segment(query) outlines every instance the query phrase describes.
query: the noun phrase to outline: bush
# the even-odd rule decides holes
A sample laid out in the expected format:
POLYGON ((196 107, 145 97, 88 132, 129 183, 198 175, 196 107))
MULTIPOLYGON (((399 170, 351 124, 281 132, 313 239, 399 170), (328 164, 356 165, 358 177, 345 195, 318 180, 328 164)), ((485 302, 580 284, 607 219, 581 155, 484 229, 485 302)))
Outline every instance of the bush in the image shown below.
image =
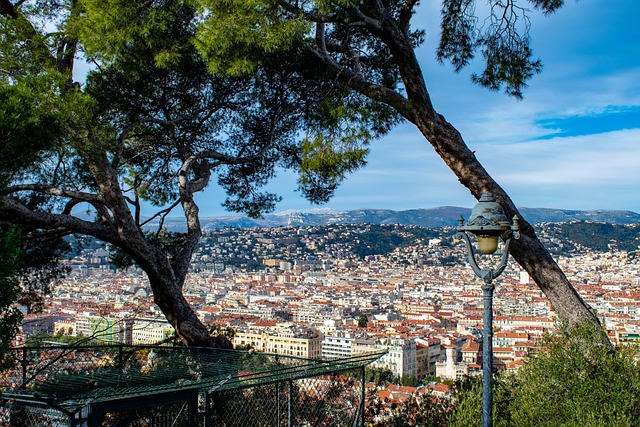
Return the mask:
POLYGON ((634 358, 636 348, 620 347, 613 349, 602 343, 602 329, 590 323, 584 323, 571 328, 561 327, 558 335, 546 337, 544 344, 544 351, 530 361, 518 372, 511 412, 514 425, 523 427, 534 426, 538 427, 551 426, 557 427, 640 426, 640 372, 634 358))
MULTIPOLYGON (((640 426, 640 371, 634 357, 638 348, 624 347, 612 348, 602 343, 603 329, 591 323, 585 323, 575 326, 561 326, 557 335, 545 337, 542 351, 529 359, 517 373, 496 375, 494 382, 494 395, 493 424, 497 427, 617 427, 627 427, 640 426)), ((456 406, 449 416, 449 426, 454 427, 481 426, 481 383, 479 378, 466 380, 456 385, 456 406)))
MULTIPOLYGON (((455 383, 453 387, 453 396, 454 402, 453 409, 448 415, 448 422, 447 427, 480 427, 482 424, 482 376, 476 376, 474 377, 469 377, 455 383)), ((510 413, 514 381, 514 376, 510 374, 500 373, 494 376, 493 387, 493 427, 507 427, 512 426, 511 417, 510 413)))

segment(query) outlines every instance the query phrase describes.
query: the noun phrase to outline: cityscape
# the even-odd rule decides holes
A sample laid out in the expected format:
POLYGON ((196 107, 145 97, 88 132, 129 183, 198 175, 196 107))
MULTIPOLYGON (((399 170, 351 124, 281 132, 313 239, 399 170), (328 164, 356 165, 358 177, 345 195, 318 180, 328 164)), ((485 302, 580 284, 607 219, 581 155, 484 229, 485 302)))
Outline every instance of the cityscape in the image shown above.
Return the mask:
POLYGON ((23 427, 470 427, 563 427, 640 426, 640 204, 638 175, 640 98, 636 13, 640 2, 537 0, 452 0, 156 1, 148 2, 0 0, 0 426, 23 427))
MULTIPOLYGON (((379 351, 387 352, 371 366, 390 372, 396 384, 406 387, 394 390, 395 395, 416 393, 420 387, 439 387, 439 393, 447 393, 446 382, 482 373, 482 293, 480 282, 467 265, 464 245, 455 241, 452 228, 430 229, 414 226, 361 224, 357 225, 293 226, 262 228, 227 228, 208 230, 196 252, 183 294, 206 326, 227 332, 236 349, 312 359, 331 359, 379 351)), ((37 335, 89 337, 96 343, 156 344, 168 341, 174 331, 153 302, 145 274, 135 266, 117 270, 110 261, 114 252, 107 246, 88 241, 66 261, 70 274, 56 285, 42 313, 25 315, 17 346, 37 335)), ((545 244, 556 249, 558 263, 584 300, 596 312, 615 345, 640 340, 640 265, 634 251, 619 250, 614 240, 604 252, 570 244, 571 255, 559 250, 566 245, 551 232, 556 224, 540 224, 537 230, 545 244)), ((555 313, 542 292, 512 259, 498 282, 494 304, 493 369, 517 370, 528 355, 536 353, 543 335, 557 327, 555 313)), ((391 396, 390 388, 380 393, 391 396)))

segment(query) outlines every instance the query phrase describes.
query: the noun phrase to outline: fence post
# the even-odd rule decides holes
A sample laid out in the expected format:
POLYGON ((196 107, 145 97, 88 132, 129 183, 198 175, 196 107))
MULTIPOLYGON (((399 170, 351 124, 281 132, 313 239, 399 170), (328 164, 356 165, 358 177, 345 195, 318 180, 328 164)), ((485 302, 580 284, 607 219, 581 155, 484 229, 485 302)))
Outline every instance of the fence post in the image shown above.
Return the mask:
POLYGON ((189 427, 198 427, 198 397, 199 395, 196 389, 191 395, 188 401, 188 423, 189 427))
POLYGON ((365 390, 366 386, 365 367, 364 364, 361 369, 362 374, 361 383, 362 390, 361 393, 361 427, 365 427, 365 404, 366 394, 365 390))
POLYGON ((22 358, 21 362, 22 370, 22 387, 26 389, 27 375, 27 348, 23 346, 22 351, 22 358))
POLYGON ((211 405, 210 400, 212 399, 212 395, 213 394, 208 391, 206 393, 205 391, 204 416, 204 427, 212 427, 211 424, 211 405))
POLYGON ((289 379, 288 384, 289 389, 288 392, 288 420, 287 427, 293 427, 293 401, 292 403, 293 395, 293 381, 289 379))
POLYGON ((90 404, 88 406, 88 414, 87 418, 88 426, 91 427, 102 426, 104 418, 105 411, 103 406, 90 404))

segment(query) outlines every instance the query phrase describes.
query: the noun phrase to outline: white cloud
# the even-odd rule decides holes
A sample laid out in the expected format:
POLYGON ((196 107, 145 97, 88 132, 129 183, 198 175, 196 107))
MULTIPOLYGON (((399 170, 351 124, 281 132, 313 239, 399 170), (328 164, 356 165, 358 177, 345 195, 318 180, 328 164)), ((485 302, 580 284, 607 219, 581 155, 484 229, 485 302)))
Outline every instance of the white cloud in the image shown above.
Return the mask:
MULTIPOLYGON (((640 106, 640 70, 637 59, 640 55, 635 21, 640 9, 638 1, 583 0, 568 3, 555 14, 547 17, 536 15, 532 23, 534 54, 542 59, 545 67, 543 73, 532 78, 521 102, 469 83, 469 69, 455 75, 449 66, 441 66, 435 60, 439 13, 438 2, 424 2, 417 17, 420 27, 427 30, 428 41, 418 51, 427 84, 435 106, 462 134, 465 140, 489 172, 519 206, 579 209, 627 209, 640 212, 640 128, 580 136, 547 138, 562 131, 544 123, 568 124, 571 119, 611 114, 624 108, 640 106)), ((348 178, 327 206, 338 209, 375 208, 405 209, 446 205, 471 206, 476 202, 412 125, 402 125, 383 140, 373 143, 368 166, 348 178)), ((277 209, 305 209, 311 207, 299 194, 294 192, 296 176, 284 173, 271 187, 286 198, 277 209)))
POLYGON ((505 145, 484 145, 480 158, 493 173, 497 181, 502 184, 520 205, 534 207, 546 207, 550 206, 583 209, 624 209, 640 211, 640 175, 637 171, 640 161, 640 129, 633 129, 576 137, 558 138, 542 141, 505 145), (558 201, 564 205, 557 206, 558 201))

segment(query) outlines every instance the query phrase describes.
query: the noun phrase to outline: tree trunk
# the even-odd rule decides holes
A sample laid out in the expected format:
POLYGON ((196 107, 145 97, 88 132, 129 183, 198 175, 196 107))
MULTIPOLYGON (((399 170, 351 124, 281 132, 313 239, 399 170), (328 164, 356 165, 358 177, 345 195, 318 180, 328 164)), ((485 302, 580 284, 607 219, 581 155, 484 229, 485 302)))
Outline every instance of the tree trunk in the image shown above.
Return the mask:
MULTIPOLYGON (((409 108, 396 109, 408 120, 416 125, 422 134, 460 181, 478 200, 482 193, 491 192, 510 218, 517 214, 520 218, 521 238, 513 242, 511 252, 516 261, 524 268, 550 301, 560 318, 573 324, 577 322, 587 320, 599 323, 597 318, 578 294, 547 250, 538 239, 532 226, 519 214, 515 205, 506 193, 487 172, 467 146, 457 129, 438 114, 432 104, 422 72, 409 36, 387 12, 380 12, 380 26, 371 26, 370 30, 384 41, 389 48, 398 66, 406 91, 409 108)), ((393 99, 389 104, 394 106, 397 100, 393 99)))
POLYGON ((188 347, 215 347, 232 348, 231 344, 226 340, 214 338, 197 316, 192 307, 185 299, 183 293, 183 286, 189 268, 181 264, 190 264, 191 252, 187 251, 180 260, 178 268, 173 264, 166 253, 158 248, 151 246, 139 230, 135 236, 131 236, 128 241, 122 240, 119 246, 130 255, 147 275, 153 295, 154 302, 160 309, 174 329, 177 337, 188 347))
POLYGON ((161 310, 169 322, 174 328, 177 336, 184 344, 190 347, 210 347, 215 346, 212 338, 209 332, 199 319, 193 309, 178 289, 178 285, 165 277, 159 277, 152 280, 150 275, 150 281, 153 292, 154 302, 161 310))
POLYGON ((511 199, 493 178, 489 175, 466 145, 457 131, 439 115, 436 133, 428 132, 434 126, 427 126, 419 117, 416 124, 423 134, 443 159, 447 165, 456 175, 461 183, 466 186, 475 197, 479 198, 482 193, 491 192, 510 219, 516 214, 520 218, 521 238, 511 242, 510 251, 514 258, 527 272, 550 301, 560 318, 572 324, 585 320, 598 322, 597 318, 573 287, 548 251, 537 237, 533 228, 522 216, 511 199))

